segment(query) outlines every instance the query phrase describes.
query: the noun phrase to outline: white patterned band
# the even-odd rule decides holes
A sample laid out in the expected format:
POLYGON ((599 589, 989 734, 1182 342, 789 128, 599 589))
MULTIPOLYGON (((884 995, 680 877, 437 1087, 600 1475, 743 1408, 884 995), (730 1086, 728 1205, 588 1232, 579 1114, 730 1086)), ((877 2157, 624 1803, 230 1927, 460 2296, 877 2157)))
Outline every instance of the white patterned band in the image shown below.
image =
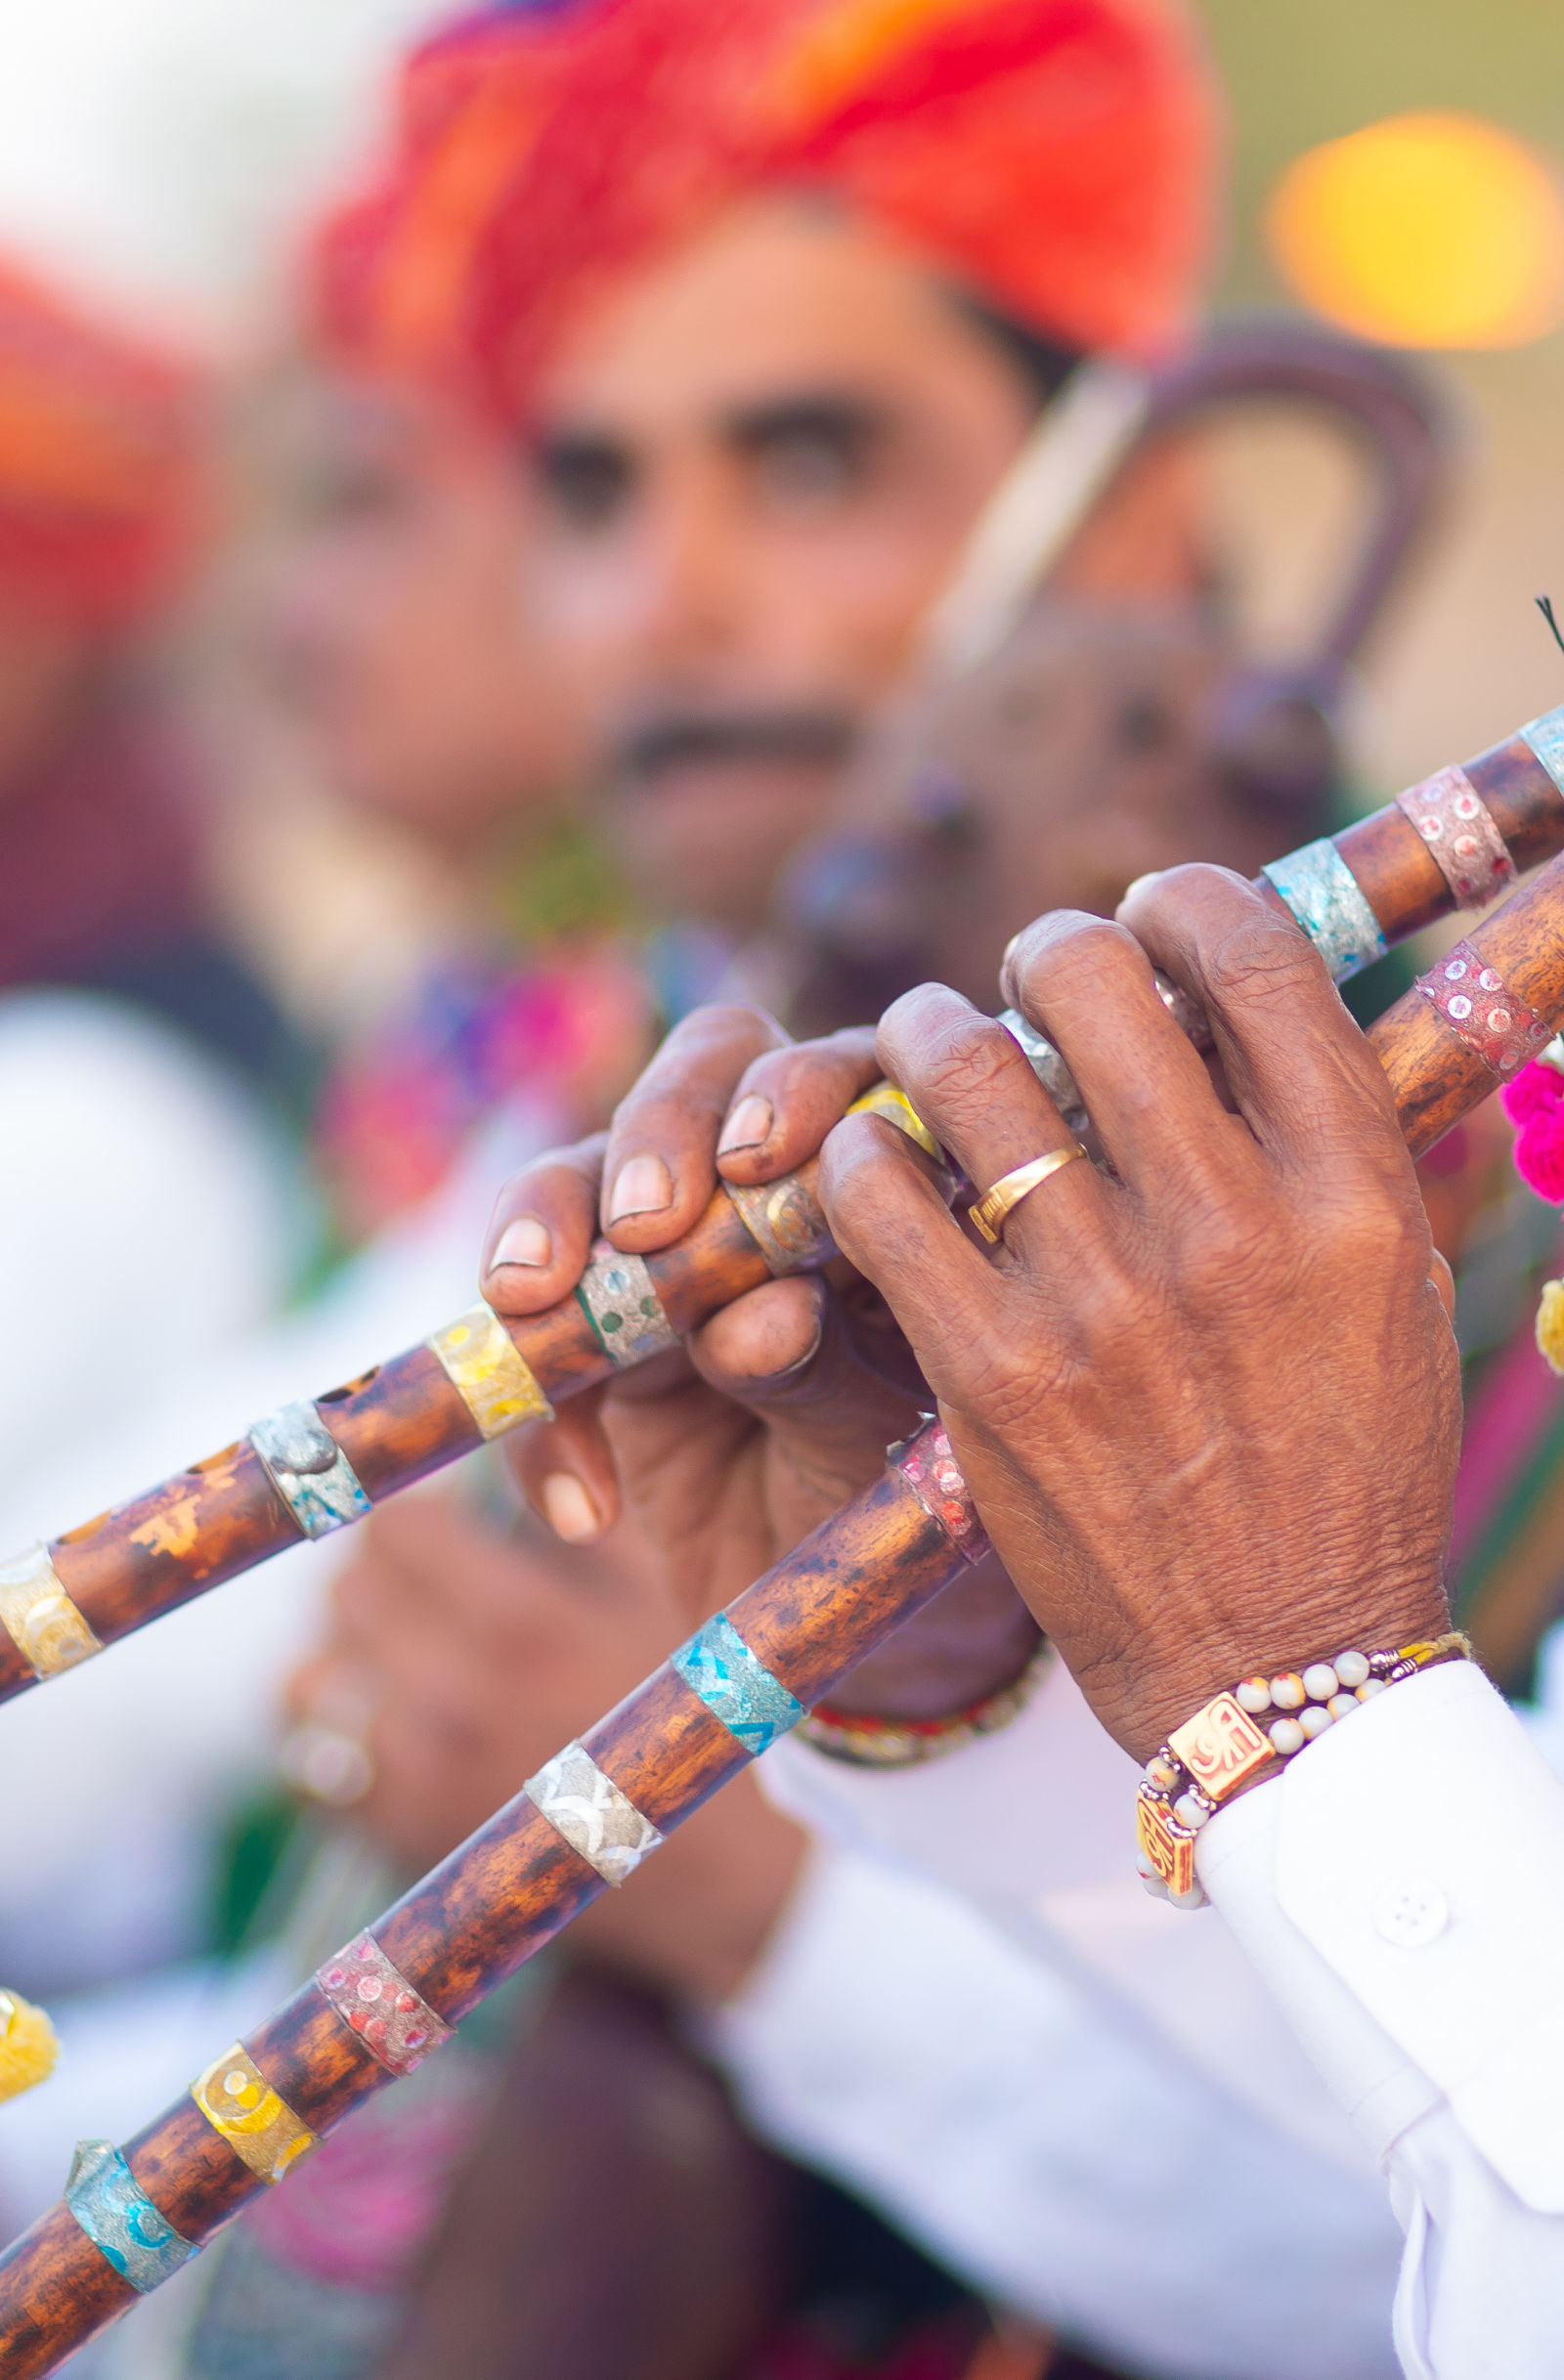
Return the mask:
POLYGON ((77 2142, 65 2194, 65 2208, 114 2271, 142 2295, 152 2291, 198 2253, 198 2246, 179 2233, 142 2188, 117 2148, 106 2139, 77 2142))
POLYGON ((1519 733, 1559 791, 1564 795, 1564 707, 1560 707, 1523 726, 1519 733))
POLYGON ((1388 947, 1379 923, 1333 841, 1322 839, 1261 870, 1314 944, 1338 984, 1383 955, 1388 947))
POLYGON ((39 1542, 0 1569, 0 1623, 40 1680, 73 1666, 103 1649, 99 1639, 58 1577, 46 1547, 39 1542))
POLYGON ((591 1259, 577 1287, 577 1295, 604 1350, 616 1366, 632 1365, 679 1344, 678 1334, 668 1320, 647 1266, 641 1256, 622 1254, 604 1239, 593 1243, 591 1259))
POLYGON ((579 1739, 569 1744, 525 1784, 525 1793, 565 1840, 611 1887, 621 1884, 646 1854, 663 1842, 664 1837, 596 1763, 579 1739))
POLYGON ((326 1428, 314 1405, 296 1400, 255 1422, 247 1434, 273 1484, 305 1537, 318 1539, 366 1516, 371 1505, 347 1456, 326 1428))

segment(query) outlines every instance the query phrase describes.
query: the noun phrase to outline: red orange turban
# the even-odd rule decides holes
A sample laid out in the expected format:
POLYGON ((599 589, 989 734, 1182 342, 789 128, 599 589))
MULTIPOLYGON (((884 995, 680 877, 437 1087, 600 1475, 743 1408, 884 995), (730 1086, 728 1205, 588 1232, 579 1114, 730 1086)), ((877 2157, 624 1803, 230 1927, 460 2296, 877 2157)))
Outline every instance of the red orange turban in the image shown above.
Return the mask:
POLYGON ((195 516, 194 381, 186 371, 126 335, 91 321, 17 265, 0 257, 0 599, 91 622, 113 622, 133 614, 164 591, 171 574, 188 551, 195 516))
POLYGON ((540 361, 583 302, 752 189, 768 186, 825 187, 890 227, 978 295, 1055 341, 1083 349, 1153 352, 1186 327, 1209 251, 1219 133, 1219 107, 1202 49, 1179 0, 577 0, 577 4, 490 11, 420 53, 407 72, 400 168, 382 192, 336 233, 354 269, 336 273, 336 315, 369 345, 460 359, 506 412, 518 409, 540 361))

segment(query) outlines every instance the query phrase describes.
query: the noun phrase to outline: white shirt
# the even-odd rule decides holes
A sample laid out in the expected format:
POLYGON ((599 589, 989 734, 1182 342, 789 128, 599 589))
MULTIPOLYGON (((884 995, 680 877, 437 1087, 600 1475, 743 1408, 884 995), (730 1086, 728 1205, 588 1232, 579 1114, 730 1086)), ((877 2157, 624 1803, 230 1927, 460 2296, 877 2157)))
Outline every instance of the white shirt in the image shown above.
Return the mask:
POLYGON ((1564 2186, 1564 1792, 1480 1673, 1461 1664, 1384 1694, 1205 1829, 1199 1860, 1215 1909, 1191 1917, 1146 1897, 1132 1870, 1134 1764, 1106 1736, 1062 1669, 1010 1729, 920 1770, 854 1770, 788 1742, 761 1770, 776 1799, 866 1861, 940 1879, 939 1904, 856 1920, 848 1905, 866 1884, 811 1882, 717 2035, 743 2094, 776 2139, 863 2179, 937 2252, 1106 2358, 1161 2373, 1355 2380, 1395 2368, 1388 2338, 1397 2251, 1396 2351, 1416 2380, 1528 2379, 1564 2372, 1564 2229, 1536 2195, 1564 2186), (1035 1979, 1027 2005, 1018 1969, 984 1962, 953 1920, 950 1888, 979 1909, 1035 1979), (1431 1927, 1436 1893, 1451 1911, 1424 1950, 1376 1929, 1431 1927), (1009 2134, 971 2115, 1010 2098, 1009 2134), (1405 2250, 1388 2222, 1376 2163, 1388 2174, 1405 2250), (983 2187, 956 2179, 991 2156, 983 2187), (909 2138, 940 2102, 944 2126, 909 2138))

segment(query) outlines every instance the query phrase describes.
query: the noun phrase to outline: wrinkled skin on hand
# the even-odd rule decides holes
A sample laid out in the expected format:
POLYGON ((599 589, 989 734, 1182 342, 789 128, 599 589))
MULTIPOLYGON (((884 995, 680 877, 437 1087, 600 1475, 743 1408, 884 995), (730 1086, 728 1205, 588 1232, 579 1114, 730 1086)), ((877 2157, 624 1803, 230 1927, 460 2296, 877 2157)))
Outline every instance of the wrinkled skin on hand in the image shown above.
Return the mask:
MULTIPOLYGON (((724 1598, 878 1469, 882 1445, 934 1396, 1009 1575, 1117 1740, 1138 1757, 1237 1676, 1439 1632, 1446 1621, 1441 1574, 1459 1427, 1458 1372, 1447 1293, 1382 1072, 1309 945, 1239 878, 1195 866, 1133 887, 1115 922, 1058 912, 1021 934, 1006 959, 1004 993, 1061 1047, 1082 1089, 1113 1173, 1070 1164, 1022 1202, 990 1251, 949 1210, 933 1166, 882 1118, 836 1118, 878 1072, 890 1073, 971 1180, 982 1186, 1069 1137, 1010 1037, 952 991, 928 985, 895 1004, 879 1030, 795 1048, 749 1011, 705 1012, 679 1029, 618 1115, 605 1147, 572 1152, 507 1186, 491 1231, 484 1290, 500 1313, 533 1313, 570 1288, 598 1221, 624 1249, 666 1246, 695 1221, 716 1180, 775 1180, 824 1141, 823 1198, 841 1248, 895 1320, 906 1349, 842 1286, 776 1282, 734 1304, 690 1341, 690 1369, 644 1373, 529 1437, 521 1473, 546 1511, 550 1466, 575 1470, 604 1522, 626 1494, 702 1603, 724 1598), (1153 992, 1153 963, 1206 1008, 1220 1062, 1199 1060, 1153 992), (509 1262, 509 1227, 527 1219, 549 1234, 543 1265, 509 1262), (909 1349, 926 1389, 891 1390, 909 1349)), ((1014 1675, 1026 1652, 1005 1586, 992 1577, 962 1583, 854 1675, 852 1702, 862 1709, 947 1710, 1014 1675)))
MULTIPOLYGON (((673 1353, 567 1403, 553 1422, 530 1426, 507 1441, 518 1478, 540 1513, 582 1543, 629 1508, 664 1560, 691 1625, 724 1604, 883 1470, 887 1445, 915 1431, 929 1394, 879 1294, 847 1266, 829 1277, 773 1280, 726 1307, 673 1353)), ((570 1292, 600 1230, 621 1249, 645 1255, 681 1237, 706 1207, 719 1175, 742 1184, 775 1180, 814 1151, 846 1107, 881 1071, 868 1029, 795 1047, 770 1018, 748 1009, 711 1009, 684 1021, 618 1110, 608 1134, 539 1161, 505 1186, 491 1226, 483 1292, 503 1317, 537 1313, 570 1292), (543 1263, 507 1260, 517 1243, 547 1255, 543 1263)), ((995 1564, 963 1580, 856 1671, 836 1699, 856 1710, 926 1716, 965 1705, 1018 1674, 1035 1642, 1035 1628, 995 1564)))
MULTIPOLYGON (((885 1294, 932 1385, 978 1503, 1011 1575, 1112 1735, 1140 1759, 1214 1693, 1242 1676, 1438 1633, 1448 1623, 1441 1579, 1460 1425, 1457 1355, 1428 1229, 1383 1073, 1307 942, 1243 882, 1214 867, 1184 867, 1132 887, 1116 923, 1058 912, 1018 936, 1004 966, 1004 994, 1064 1051, 1115 1172, 1068 1164, 1013 1211, 1000 1249, 981 1254, 950 1216, 916 1149, 875 1118, 848 1118, 826 1143, 823 1197, 840 1246, 885 1294), (1153 991, 1153 964, 1199 1002, 1213 1024, 1229 1105, 1153 991)), ((979 1185, 1067 1139, 1059 1116, 1008 1035, 951 992, 929 985, 897 1002, 881 1025, 879 1056, 935 1135, 979 1185)))

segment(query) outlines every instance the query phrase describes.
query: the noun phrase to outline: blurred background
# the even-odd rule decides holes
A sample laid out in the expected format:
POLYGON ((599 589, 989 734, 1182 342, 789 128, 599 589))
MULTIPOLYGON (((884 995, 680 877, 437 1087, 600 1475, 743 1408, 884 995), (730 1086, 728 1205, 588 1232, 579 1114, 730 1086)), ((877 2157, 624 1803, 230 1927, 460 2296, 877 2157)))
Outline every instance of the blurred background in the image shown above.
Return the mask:
MULTIPOLYGON (((7 0, 0 7, 0 234, 88 291, 115 295, 239 357, 261 346, 281 305, 292 240, 373 149, 399 43, 431 21, 423 0, 232 0, 217 14, 195 0, 58 0, 45 10, 7 0)), ((1267 211, 1288 163, 1318 145, 1412 109, 1469 111, 1536 145, 1546 158, 1564 155, 1564 18, 1542 0, 1379 0, 1368 10, 1345 0, 1274 0, 1262 10, 1236 0, 1205 0, 1201 10, 1233 103, 1232 215, 1218 304, 1295 300, 1267 234, 1267 211)), ((1531 596, 1559 575, 1564 487, 1554 470, 1564 341, 1556 330, 1493 353, 1453 342, 1443 361, 1469 408, 1474 449, 1465 498, 1373 664, 1371 701, 1359 722, 1359 757, 1377 783, 1407 782, 1456 751, 1475 750, 1544 697, 1531 596)), ((1371 334, 1391 328, 1368 315, 1351 325, 1371 334)))

